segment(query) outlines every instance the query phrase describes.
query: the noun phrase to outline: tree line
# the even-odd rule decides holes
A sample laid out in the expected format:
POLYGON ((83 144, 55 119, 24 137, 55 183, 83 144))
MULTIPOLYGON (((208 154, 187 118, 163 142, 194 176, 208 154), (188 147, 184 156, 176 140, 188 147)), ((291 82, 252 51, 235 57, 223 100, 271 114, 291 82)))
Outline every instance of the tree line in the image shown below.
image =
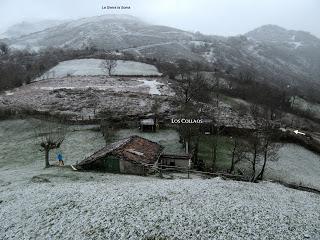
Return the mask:
MULTIPOLYGON (((186 60, 180 60, 173 64, 167 63, 160 66, 166 70, 164 71, 171 79, 176 93, 175 102, 177 109, 177 114, 178 118, 193 119, 203 118, 206 122, 202 125, 194 124, 179 124, 177 127, 181 140, 185 147, 186 152, 193 154, 194 167, 199 170, 208 170, 213 172, 220 171, 217 167, 218 153, 222 145, 221 138, 225 133, 225 126, 221 123, 220 119, 223 114, 222 103, 222 95, 227 94, 242 97, 247 97, 244 92, 236 93, 233 88, 227 89, 222 86, 218 69, 212 69, 210 75, 206 76, 207 67, 198 63, 193 63, 186 60), (199 154, 199 150, 203 133, 202 129, 203 125, 209 127, 211 131, 209 136, 210 140, 211 164, 208 164, 199 154)), ((245 115, 251 116, 253 123, 253 128, 240 134, 231 134, 232 138, 232 147, 229 152, 230 158, 230 166, 228 171, 235 174, 236 166, 239 162, 246 162, 251 166, 248 179, 252 181, 256 181, 263 178, 268 161, 277 160, 277 153, 279 146, 277 136, 277 127, 274 120, 274 114, 269 110, 278 109, 278 105, 272 101, 261 101, 256 97, 249 108, 245 107, 236 111, 239 113, 239 119, 245 115)), ((257 96, 257 88, 253 76, 242 76, 241 81, 248 81, 247 86, 257 96)), ((277 100, 282 101, 287 104, 280 93, 276 91, 277 100)), ((238 129, 247 127, 239 124, 238 129)))

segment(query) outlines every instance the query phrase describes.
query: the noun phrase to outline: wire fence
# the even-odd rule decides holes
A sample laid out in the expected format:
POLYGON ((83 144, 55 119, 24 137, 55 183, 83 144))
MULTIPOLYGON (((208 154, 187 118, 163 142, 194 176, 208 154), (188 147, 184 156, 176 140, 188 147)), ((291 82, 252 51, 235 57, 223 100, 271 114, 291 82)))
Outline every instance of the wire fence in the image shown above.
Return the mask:
POLYGON ((188 179, 190 178, 190 174, 195 174, 208 177, 219 177, 240 181, 249 181, 245 177, 241 175, 237 175, 223 172, 209 172, 196 170, 188 167, 183 167, 166 165, 157 164, 159 165, 151 164, 145 164, 144 166, 149 172, 150 173, 158 173, 161 178, 164 174, 175 173, 182 173, 186 174, 188 179))

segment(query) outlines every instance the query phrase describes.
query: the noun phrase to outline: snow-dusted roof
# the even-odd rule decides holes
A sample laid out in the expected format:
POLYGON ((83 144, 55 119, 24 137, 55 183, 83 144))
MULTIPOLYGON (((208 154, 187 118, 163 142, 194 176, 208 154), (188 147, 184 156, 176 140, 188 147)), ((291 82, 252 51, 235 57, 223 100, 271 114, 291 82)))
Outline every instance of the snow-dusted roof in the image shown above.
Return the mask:
POLYGON ((150 118, 151 119, 142 119, 140 122, 141 125, 149 125, 150 126, 155 124, 154 119, 150 118))
POLYGON ((105 156, 109 153, 119 148, 127 143, 131 140, 131 137, 129 137, 115 142, 103 148, 96 152, 92 155, 79 163, 78 166, 80 166, 88 164, 100 158, 105 156))
POLYGON ((133 136, 126 138, 113 143, 101 149, 95 153, 78 164, 79 167, 83 166, 88 165, 106 156, 111 153, 120 157, 125 160, 132 161, 138 163, 153 163, 156 161, 163 149, 161 145, 157 143, 141 137, 139 136, 133 136))

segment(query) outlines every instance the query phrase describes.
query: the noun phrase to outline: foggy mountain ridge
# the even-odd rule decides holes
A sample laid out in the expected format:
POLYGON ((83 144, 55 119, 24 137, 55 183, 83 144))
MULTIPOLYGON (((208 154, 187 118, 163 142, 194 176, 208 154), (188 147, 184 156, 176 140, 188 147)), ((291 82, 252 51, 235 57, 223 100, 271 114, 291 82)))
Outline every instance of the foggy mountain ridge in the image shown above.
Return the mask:
POLYGON ((39 32, 32 33, 28 35, 13 38, 9 39, 9 44, 15 48, 24 48, 28 46, 34 49, 49 47, 76 48, 75 49, 94 46, 103 49, 121 49, 142 46, 149 44, 155 44, 167 42, 174 40, 190 39, 191 34, 181 30, 163 26, 156 26, 148 24, 135 17, 128 15, 103 15, 95 17, 85 18, 77 20, 71 21, 58 25, 52 27, 39 32))
POLYGON ((298 42, 302 43, 306 45, 311 45, 319 47, 320 41, 320 39, 308 32, 303 31, 289 30, 286 29, 278 26, 269 24, 270 25, 265 25, 251 31, 245 34, 246 37, 253 39, 257 41, 266 42, 285 42, 289 43, 298 42))
POLYGON ((89 47, 93 47, 108 50, 117 50, 134 54, 134 55, 168 60, 185 59, 209 63, 218 63, 227 68, 231 69, 248 68, 257 73, 258 80, 267 80, 276 83, 280 79, 290 85, 305 87, 307 82, 309 87, 319 87, 320 69, 320 39, 307 32, 290 30, 274 25, 265 25, 239 36, 229 37, 214 36, 188 32, 175 28, 150 24, 130 15, 103 15, 70 21, 36 32, 6 40, 11 47, 20 49, 27 48, 36 50, 48 47, 55 47, 79 49, 89 47))
POLYGON ((67 20, 53 20, 55 19, 49 20, 50 19, 46 20, 30 21, 25 21, 15 24, 10 27, 4 32, 0 34, 0 38, 15 38, 19 37, 44 30, 51 27, 56 26, 65 22, 67 22, 67 20))

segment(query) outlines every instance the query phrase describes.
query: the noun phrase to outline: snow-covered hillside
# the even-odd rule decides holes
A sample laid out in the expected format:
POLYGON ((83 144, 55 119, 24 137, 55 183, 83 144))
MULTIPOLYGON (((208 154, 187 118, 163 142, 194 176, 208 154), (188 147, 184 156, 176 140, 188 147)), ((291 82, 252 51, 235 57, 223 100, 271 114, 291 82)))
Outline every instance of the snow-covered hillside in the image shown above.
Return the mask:
POLYGON ((150 239, 244 239, 320 239, 320 196, 315 194, 288 189, 279 185, 265 182, 258 184, 228 181, 218 179, 204 180, 199 179, 185 180, 166 180, 122 175, 83 173, 70 173, 54 169, 45 171, 40 175, 13 186, 8 185, 4 182, 0 188, 0 197, 1 201, 0 218, 6 221, 1 221, 0 234, 0 239, 21 239, 25 238, 38 239, 150 239), (43 179, 43 183, 34 183, 43 179))
POLYGON ((287 144, 280 148, 279 153, 279 160, 272 162, 273 161, 268 162, 266 172, 266 177, 270 179, 278 180, 299 185, 299 184, 320 190, 320 157, 318 154, 310 152, 310 151, 300 146, 292 144, 287 144))
POLYGON ((4 33, 0 34, 0 39, 3 38, 17 38, 22 36, 25 35, 41 31, 51 27, 53 27, 66 22, 68 21, 60 20, 39 20, 41 21, 36 21, 30 22, 26 21, 20 22, 22 23, 15 24, 8 28, 4 33))
POLYGON ((6 41, 12 47, 38 50, 42 48, 55 47, 78 49, 91 48, 103 49, 112 51, 129 52, 133 55, 170 61, 185 59, 201 62, 213 62, 235 73, 237 68, 250 69, 255 72, 257 80, 271 82, 276 85, 281 81, 305 91, 307 87, 319 88, 318 80, 320 76, 320 39, 307 32, 289 30, 273 25, 266 25, 249 32, 241 36, 228 37, 210 36, 197 33, 192 33, 169 27, 149 24, 135 17, 120 14, 116 15, 109 14, 105 15, 74 20, 41 31, 15 38, 11 38, 6 41))
MULTIPOLYGON (((167 114, 172 111, 171 103, 171 99, 174 93, 167 80, 160 77, 119 77, 97 76, 70 76, 72 77, 54 78, 41 80, 15 89, 0 95, 0 107, 6 108, 7 107, 21 111, 31 109, 40 113, 49 112, 52 114, 62 114, 75 119, 93 119, 100 112, 111 111, 113 114, 107 117, 119 118, 117 117, 125 118, 129 116, 142 116, 152 111, 152 106, 157 102, 161 104, 159 114, 166 112, 167 114)), ((97 72, 102 71, 94 66, 86 70, 91 73, 97 70, 97 72)), ((61 74, 67 74, 66 68, 61 68, 61 74)), ((85 73, 82 70, 81 74, 85 73)))
POLYGON ((320 104, 316 104, 316 103, 309 102, 297 96, 294 99, 292 96, 291 100, 291 104, 294 109, 296 109, 300 110, 305 111, 311 114, 317 118, 320 119, 320 104))
POLYGON ((41 80, 51 78, 60 78, 70 76, 89 76, 106 75, 107 70, 104 66, 105 61, 104 60, 96 59, 80 59, 78 60, 73 60, 61 62, 56 66, 51 69, 47 72, 43 74, 40 78, 36 79, 37 80, 41 80))
POLYGON ((119 60, 118 59, 117 64, 113 73, 113 75, 117 75, 122 76, 120 75, 128 76, 132 75, 139 76, 139 75, 144 76, 160 76, 163 74, 159 73, 159 72, 155 66, 148 64, 138 62, 130 61, 125 61, 119 60))
MULTIPOLYGON (((42 122, 34 120, 14 120, 0 121, 0 137, 4 137, 0 144, 0 239, 138 239, 243 239, 286 239, 295 240, 320 238, 320 195, 291 189, 269 182, 254 183, 229 181, 218 179, 201 179, 197 176, 191 175, 192 179, 165 180, 152 176, 144 177, 105 173, 73 171, 69 168, 54 167, 43 170, 44 153, 39 151, 33 129, 42 122)), ((66 164, 75 163, 104 145, 103 137, 94 130, 94 126, 77 126, 73 125, 69 129, 61 150, 65 156, 66 164)), ((172 136, 172 132, 165 131, 164 134, 172 136)), ((128 133, 121 131, 119 135, 123 136, 128 133)), ((50 157, 54 161, 54 150, 50 157)), ((174 135, 177 142, 179 137, 174 135)))
POLYGON ((319 47, 320 45, 319 39, 307 32, 302 31, 288 30, 284 28, 280 27, 276 25, 265 25, 263 26, 246 33, 246 36, 256 41, 262 42, 291 44, 293 48, 297 49, 298 47, 314 45, 319 47))
POLYGON ((43 31, 34 33, 16 38, 10 40, 10 44, 18 46, 27 46, 39 48, 43 48, 52 46, 56 47, 71 48, 75 48, 75 49, 94 46, 100 49, 106 49, 111 50, 142 46, 149 44, 163 43, 169 41, 190 39, 192 35, 187 32, 177 29, 164 26, 156 26, 146 23, 135 17, 127 15, 115 14, 107 14, 105 15, 79 19, 67 22, 43 31))
MULTIPOLYGON (((75 59, 77 60, 72 60, 60 62, 58 65, 51 69, 35 81, 51 78, 61 78, 69 76, 104 76, 108 75, 108 71, 106 68, 106 61, 101 59, 75 59)), ((118 60, 116 67, 112 71, 112 75, 125 76, 161 76, 162 74, 158 71, 156 67, 152 65, 138 62, 130 61, 126 61, 118 60)))

